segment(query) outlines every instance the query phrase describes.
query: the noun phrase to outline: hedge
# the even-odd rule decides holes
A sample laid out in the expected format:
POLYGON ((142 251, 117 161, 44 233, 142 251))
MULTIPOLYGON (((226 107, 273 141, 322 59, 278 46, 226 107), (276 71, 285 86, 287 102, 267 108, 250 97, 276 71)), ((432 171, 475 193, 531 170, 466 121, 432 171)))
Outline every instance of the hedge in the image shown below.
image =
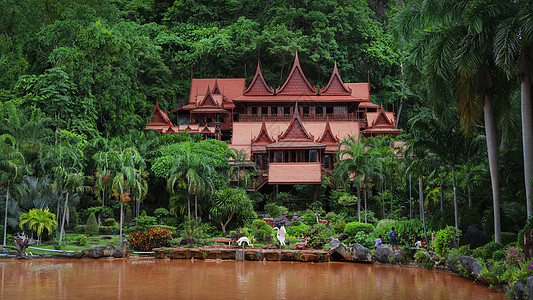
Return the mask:
POLYGON ((347 223, 344 229, 344 233, 351 237, 354 237, 357 233, 361 231, 365 233, 365 234, 369 234, 373 232, 374 231, 374 227, 373 225, 369 223, 354 222, 350 222, 348 223, 347 223))

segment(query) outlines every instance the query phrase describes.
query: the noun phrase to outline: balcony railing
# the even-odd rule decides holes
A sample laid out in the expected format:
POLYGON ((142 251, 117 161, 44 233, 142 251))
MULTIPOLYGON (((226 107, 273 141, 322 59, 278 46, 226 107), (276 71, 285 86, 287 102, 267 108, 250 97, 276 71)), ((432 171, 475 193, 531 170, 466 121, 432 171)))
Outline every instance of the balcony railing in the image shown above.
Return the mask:
MULTIPOLYGON (((317 115, 303 114, 299 117, 304 121, 326 121, 327 118, 331 121, 359 121, 354 113, 347 113, 349 114, 341 115, 330 114, 324 115, 317 115)), ((290 121, 293 116, 292 114, 272 115, 259 115, 243 114, 239 114, 239 121, 290 121)))

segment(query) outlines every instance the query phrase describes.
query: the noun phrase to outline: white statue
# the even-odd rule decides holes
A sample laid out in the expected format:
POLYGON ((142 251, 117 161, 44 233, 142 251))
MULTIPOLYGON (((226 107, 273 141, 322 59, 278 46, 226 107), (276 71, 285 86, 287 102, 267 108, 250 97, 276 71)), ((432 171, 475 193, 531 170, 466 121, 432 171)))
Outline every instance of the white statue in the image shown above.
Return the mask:
POLYGON ((273 228, 277 230, 277 239, 279 240, 280 244, 280 246, 285 246, 285 238, 286 230, 284 226, 281 226, 281 228, 275 227, 273 228))
POLYGON ((244 243, 246 243, 249 245, 247 246, 252 246, 253 248, 253 244, 250 244, 249 238, 245 236, 243 237, 242 237, 237 240, 238 246, 240 246, 242 245, 243 249, 244 247, 244 243))

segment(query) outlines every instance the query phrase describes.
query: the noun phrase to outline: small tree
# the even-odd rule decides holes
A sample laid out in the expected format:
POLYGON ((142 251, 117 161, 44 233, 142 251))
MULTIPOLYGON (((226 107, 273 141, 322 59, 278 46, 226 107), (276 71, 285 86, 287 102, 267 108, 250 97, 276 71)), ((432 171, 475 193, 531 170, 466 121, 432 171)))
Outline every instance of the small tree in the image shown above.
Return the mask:
POLYGON ((23 213, 19 218, 19 225, 22 230, 27 223, 27 228, 37 233, 39 241, 44 230, 47 230, 49 235, 59 225, 55 219, 56 216, 47 209, 32 209, 27 213, 23 213))
POLYGON ((91 213, 87 221, 85 229, 85 234, 92 235, 97 235, 99 231, 99 227, 97 223, 96 217, 94 213, 91 213))
POLYGON ((241 214, 245 215, 254 213, 252 203, 244 189, 238 188, 233 189, 231 188, 227 188, 222 190, 218 190, 214 193, 213 198, 214 204, 209 213, 214 217, 215 221, 219 223, 224 234, 226 233, 226 227, 236 214, 241 214))

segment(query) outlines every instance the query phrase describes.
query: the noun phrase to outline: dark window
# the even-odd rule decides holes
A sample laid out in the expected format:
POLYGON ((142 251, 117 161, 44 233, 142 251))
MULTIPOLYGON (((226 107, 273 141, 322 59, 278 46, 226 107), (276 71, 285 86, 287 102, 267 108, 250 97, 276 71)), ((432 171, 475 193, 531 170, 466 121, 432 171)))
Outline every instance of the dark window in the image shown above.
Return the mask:
POLYGON ((234 122, 238 122, 239 120, 239 114, 238 113, 234 113, 233 116, 233 120, 234 122))
POLYGON ((310 108, 308 107, 303 107, 303 113, 304 115, 308 115, 310 110, 310 108))
POLYGON ((324 168, 326 169, 330 169, 331 165, 330 161, 331 157, 330 155, 324 155, 324 168))
POLYGON ((278 111, 278 107, 271 107, 271 115, 276 116, 277 116, 278 111))
POLYGON ((315 114, 318 115, 323 115, 323 107, 316 107, 315 110, 315 114))
POLYGON ((286 106, 288 107, 284 107, 283 109, 283 113, 286 115, 290 115, 290 107, 286 106))
POLYGON ((317 162, 317 150, 309 150, 310 162, 317 162))
POLYGON ((282 151, 275 151, 275 162, 280 163, 283 161, 282 158, 283 155, 282 151))
POLYGON ((252 114, 252 115, 256 115, 257 113, 257 107, 253 107, 251 108, 252 114))
POLYGON ((268 107, 261 107, 261 115, 268 115, 268 107))
POLYGON ((332 114, 333 112, 333 107, 329 106, 327 107, 326 108, 326 114, 332 114))

